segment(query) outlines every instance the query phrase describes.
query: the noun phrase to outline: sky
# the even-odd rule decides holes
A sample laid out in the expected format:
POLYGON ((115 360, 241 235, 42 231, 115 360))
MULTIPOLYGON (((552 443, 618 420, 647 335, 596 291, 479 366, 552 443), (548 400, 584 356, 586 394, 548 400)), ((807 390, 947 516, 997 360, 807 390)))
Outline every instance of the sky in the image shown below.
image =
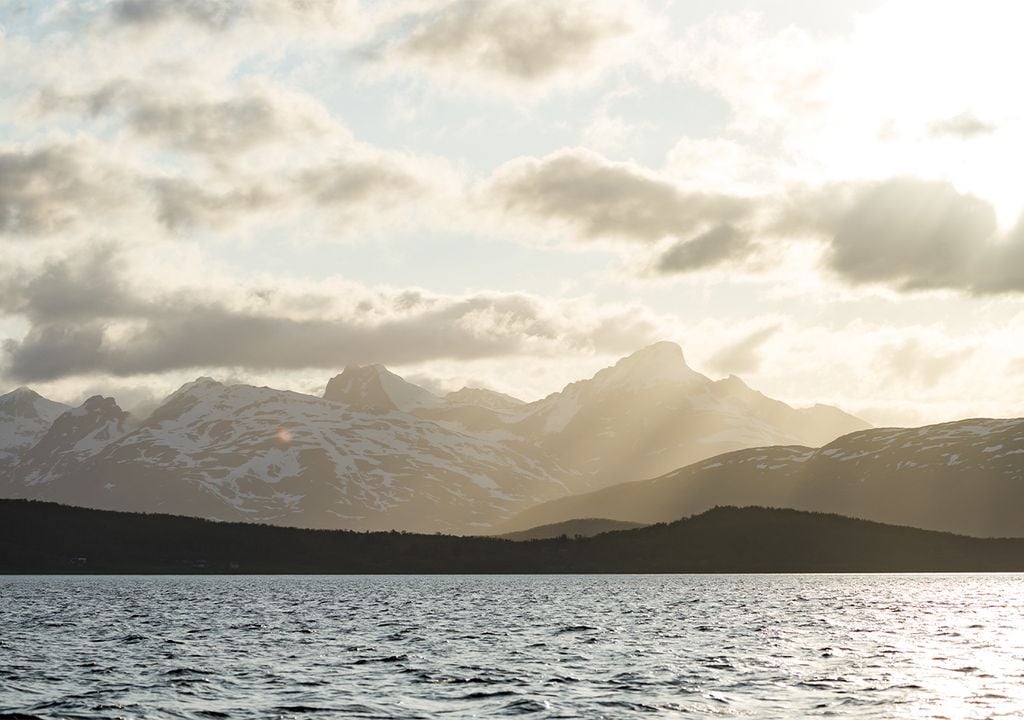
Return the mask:
POLYGON ((796 406, 833 403, 877 425, 914 425, 968 417, 1024 415, 1024 103, 1018 90, 1024 5, 999 1, 837 0, 714 1, 468 0, 0 0, 0 391, 23 385, 67 403, 101 392, 140 412, 197 375, 315 393, 348 364, 380 363, 438 393, 473 384, 535 400, 659 339, 678 342, 692 367, 714 378, 735 374, 760 391, 796 406))

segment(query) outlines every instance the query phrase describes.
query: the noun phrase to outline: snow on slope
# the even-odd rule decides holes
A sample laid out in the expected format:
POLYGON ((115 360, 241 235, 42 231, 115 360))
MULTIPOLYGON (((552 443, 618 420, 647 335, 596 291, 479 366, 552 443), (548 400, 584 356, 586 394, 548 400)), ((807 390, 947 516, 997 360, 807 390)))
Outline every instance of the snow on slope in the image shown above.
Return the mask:
POLYGON ((114 409, 94 398, 68 417, 80 417, 74 433, 53 433, 0 476, 5 493, 113 509, 173 512, 225 519, 244 519, 319 527, 476 531, 538 502, 627 480, 654 476, 720 452, 760 444, 806 442, 814 435, 836 430, 828 439, 865 424, 832 408, 822 422, 819 409, 797 410, 753 391, 737 379, 714 382, 687 367, 680 347, 660 342, 542 400, 527 404, 492 391, 466 388, 441 398, 378 366, 349 367, 328 382, 323 399, 297 393, 239 385, 226 386, 206 377, 185 385, 130 433, 114 409), (110 412, 108 430, 99 429, 103 408, 110 412))
POLYGON ((15 461, 21 453, 25 452, 41 439, 54 421, 64 412, 69 409, 66 405, 46 399, 28 388, 21 387, 0 397, 0 466, 15 461))
POLYGON ((150 480, 150 509, 186 508, 205 516, 314 526, 376 529, 461 530, 483 527, 516 510, 569 491, 568 486, 542 463, 511 446, 463 434, 402 412, 364 412, 342 404, 296 393, 241 385, 226 386, 205 378, 183 387, 138 428, 108 444, 79 476, 52 483, 39 497, 52 497, 91 485, 102 504, 119 506, 118 497, 146 496, 139 484, 150 480))
POLYGON ((33 486, 47 483, 55 479, 75 474, 82 463, 100 453, 114 441, 123 436, 126 431, 127 413, 120 409, 112 398, 92 396, 80 406, 66 411, 56 419, 39 442, 21 456, 14 467, 23 486, 33 486))

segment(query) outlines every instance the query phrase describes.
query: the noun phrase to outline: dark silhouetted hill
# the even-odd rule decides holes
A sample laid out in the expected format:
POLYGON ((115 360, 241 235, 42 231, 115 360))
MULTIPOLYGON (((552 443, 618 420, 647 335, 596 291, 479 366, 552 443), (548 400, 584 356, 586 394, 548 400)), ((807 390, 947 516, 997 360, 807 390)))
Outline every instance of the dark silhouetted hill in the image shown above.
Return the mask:
POLYGON ((498 537, 517 541, 556 538, 561 536, 574 537, 589 537, 606 532, 635 529, 646 526, 644 524, 622 521, 597 518, 583 518, 540 526, 521 531, 505 534, 498 537))
POLYGON ((605 533, 592 537, 518 541, 496 538, 376 532, 310 530, 236 523, 223 523, 175 516, 133 514, 75 508, 33 501, 0 500, 0 571, 8 573, 368 573, 767 572, 1024 571, 1024 539, 981 539, 886 525, 832 515, 762 508, 717 508, 688 519, 638 529, 605 533))

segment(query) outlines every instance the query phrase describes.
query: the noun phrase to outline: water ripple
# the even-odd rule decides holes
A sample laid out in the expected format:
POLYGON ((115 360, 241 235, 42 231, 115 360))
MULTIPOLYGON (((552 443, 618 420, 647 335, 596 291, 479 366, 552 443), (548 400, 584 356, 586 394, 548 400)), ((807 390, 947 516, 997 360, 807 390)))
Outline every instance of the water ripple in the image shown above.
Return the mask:
POLYGON ((982 718, 1024 716, 1024 575, 960 575, 285 577, 0 577, 0 720, 79 718, 368 718, 511 717, 565 718, 834 717, 982 718))

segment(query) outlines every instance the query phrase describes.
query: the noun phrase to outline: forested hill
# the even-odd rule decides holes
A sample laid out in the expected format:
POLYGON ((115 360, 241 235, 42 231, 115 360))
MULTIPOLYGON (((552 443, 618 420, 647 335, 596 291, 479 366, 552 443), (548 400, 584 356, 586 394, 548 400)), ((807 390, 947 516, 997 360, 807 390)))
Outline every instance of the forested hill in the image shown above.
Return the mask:
POLYGON ((1024 571, 1024 539, 982 539, 880 524, 833 515, 763 508, 719 508, 676 522, 586 537, 522 541, 480 537, 311 530, 238 523, 221 523, 176 516, 132 514, 84 509, 32 501, 0 500, 0 573, 451 573, 568 572, 767 572, 1024 571))

